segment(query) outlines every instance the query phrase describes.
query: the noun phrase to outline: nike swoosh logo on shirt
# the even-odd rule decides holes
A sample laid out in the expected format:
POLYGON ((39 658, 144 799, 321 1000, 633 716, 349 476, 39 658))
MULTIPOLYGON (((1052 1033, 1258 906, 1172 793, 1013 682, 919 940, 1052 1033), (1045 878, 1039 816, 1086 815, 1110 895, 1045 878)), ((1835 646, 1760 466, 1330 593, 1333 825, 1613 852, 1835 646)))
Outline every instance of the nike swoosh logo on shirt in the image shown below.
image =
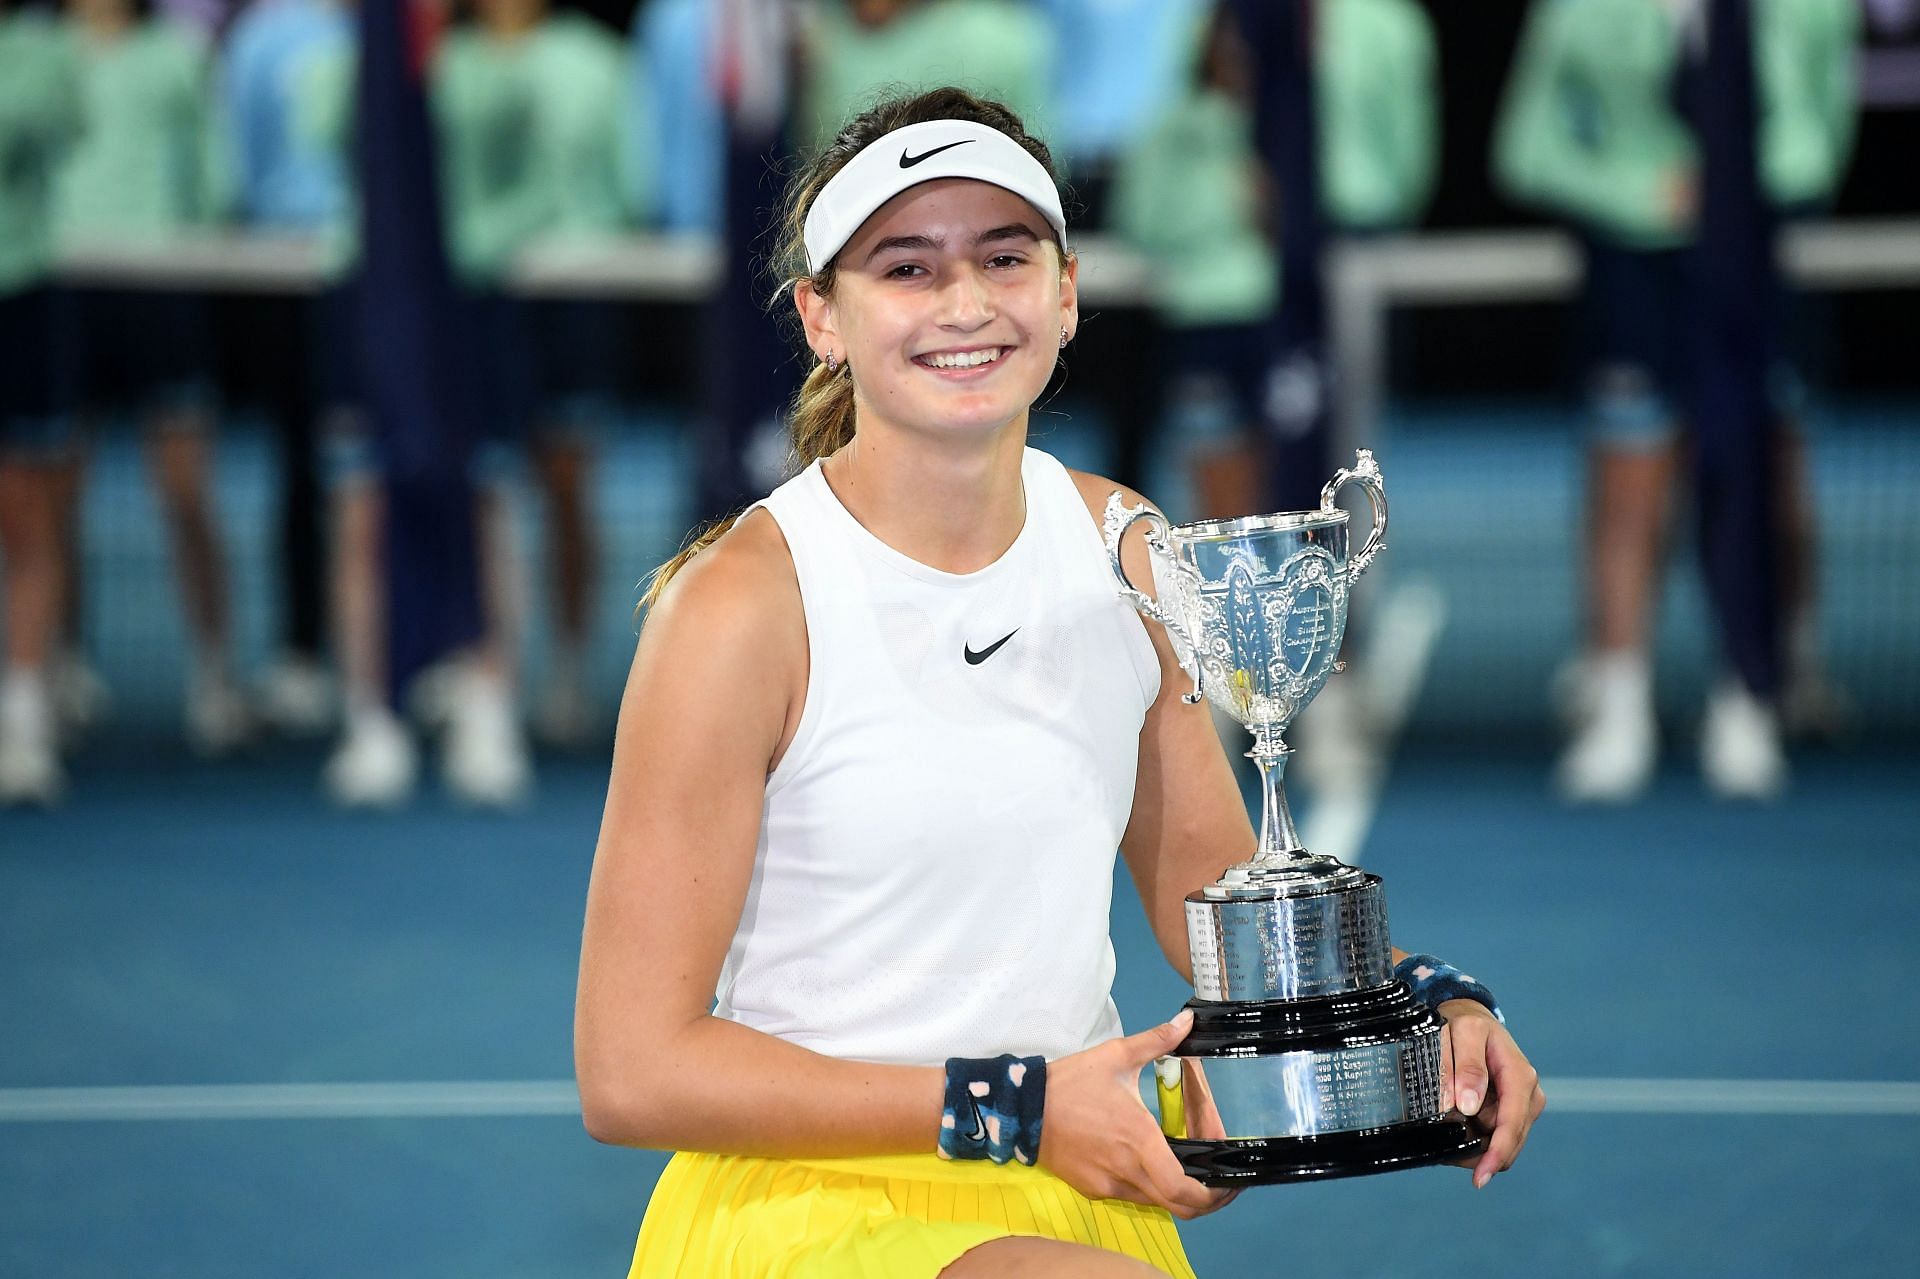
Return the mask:
POLYGON ((899 167, 905 169, 913 167, 927 159, 942 152, 966 144, 976 139, 962 139, 962 140, 936 147, 917 156, 910 156, 904 148, 899 160, 899 167))
POLYGON ((1016 634, 1019 628, 1016 629, 984 649, 977 652, 963 642, 963 652, 966 662, 971 665, 978 665, 990 657, 1009 640, 1016 634))

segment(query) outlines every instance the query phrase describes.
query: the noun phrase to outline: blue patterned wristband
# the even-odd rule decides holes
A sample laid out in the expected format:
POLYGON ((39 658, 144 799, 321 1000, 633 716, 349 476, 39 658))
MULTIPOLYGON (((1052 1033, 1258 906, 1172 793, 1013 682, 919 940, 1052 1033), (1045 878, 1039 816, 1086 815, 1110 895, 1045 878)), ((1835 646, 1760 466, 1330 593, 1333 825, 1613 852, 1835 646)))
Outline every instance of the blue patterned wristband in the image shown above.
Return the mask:
POLYGON ((1474 978, 1433 956, 1424 954, 1410 954, 1394 967, 1394 976, 1409 985, 1415 998, 1430 1009, 1437 1010, 1441 1004, 1449 1000, 1466 999, 1482 1004, 1503 1024, 1506 1020, 1490 990, 1474 978))
POLYGON ((950 1058, 946 1063, 945 1109, 941 1123, 938 1152, 945 1159, 989 1159, 999 1165, 1010 1161, 1033 1166, 1040 1147, 1046 1078, 1046 1059, 1038 1056, 1021 1058, 1006 1054, 990 1059, 950 1058))

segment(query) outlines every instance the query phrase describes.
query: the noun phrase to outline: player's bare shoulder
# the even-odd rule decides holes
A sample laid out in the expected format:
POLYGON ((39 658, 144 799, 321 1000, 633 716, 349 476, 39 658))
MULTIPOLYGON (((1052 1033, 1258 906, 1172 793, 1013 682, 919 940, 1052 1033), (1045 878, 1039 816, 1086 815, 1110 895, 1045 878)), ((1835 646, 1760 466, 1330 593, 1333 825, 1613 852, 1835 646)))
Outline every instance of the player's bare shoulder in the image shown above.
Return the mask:
POLYGON ((804 609, 792 558, 776 520, 762 508, 748 512, 714 542, 698 551, 672 576, 649 611, 641 635, 641 655, 670 653, 675 662, 717 678, 740 679, 751 669, 753 683, 763 685, 769 675, 778 679, 797 669, 804 672, 806 636, 804 609))
POLYGON ((690 616, 702 621, 754 626, 776 623, 789 608, 800 609, 799 590, 791 556, 777 522, 762 508, 747 513, 715 541, 702 548, 679 567, 648 612, 647 625, 677 628, 681 619, 690 616))

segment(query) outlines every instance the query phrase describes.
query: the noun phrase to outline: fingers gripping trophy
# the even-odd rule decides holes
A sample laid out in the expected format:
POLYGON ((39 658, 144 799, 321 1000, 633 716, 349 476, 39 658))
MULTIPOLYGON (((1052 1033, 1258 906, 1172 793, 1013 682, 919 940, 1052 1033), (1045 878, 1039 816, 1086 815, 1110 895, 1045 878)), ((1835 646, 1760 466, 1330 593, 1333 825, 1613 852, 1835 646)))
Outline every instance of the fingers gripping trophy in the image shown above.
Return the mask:
POLYGON ((1443 1021, 1394 976, 1381 878, 1302 847, 1283 789, 1287 727, 1337 668, 1351 586, 1384 547, 1387 505, 1381 474, 1369 450, 1360 450, 1354 468, 1339 470, 1321 492, 1319 509, 1171 526, 1158 512, 1113 494, 1104 513, 1104 539, 1111 564, 1129 603, 1162 625, 1194 686, 1186 701, 1206 699, 1250 731, 1263 793, 1257 853, 1185 899, 1195 993, 1192 1032, 1157 1068, 1161 1126, 1189 1174, 1212 1186, 1232 1186, 1349 1176, 1457 1160, 1481 1150, 1484 1139, 1441 1107, 1443 1021), (1156 599, 1136 589, 1122 566, 1120 546, 1127 529, 1146 521, 1156 599), (1370 499, 1372 525, 1359 552, 1349 555, 1349 514, 1335 505, 1337 492, 1351 482, 1370 499))

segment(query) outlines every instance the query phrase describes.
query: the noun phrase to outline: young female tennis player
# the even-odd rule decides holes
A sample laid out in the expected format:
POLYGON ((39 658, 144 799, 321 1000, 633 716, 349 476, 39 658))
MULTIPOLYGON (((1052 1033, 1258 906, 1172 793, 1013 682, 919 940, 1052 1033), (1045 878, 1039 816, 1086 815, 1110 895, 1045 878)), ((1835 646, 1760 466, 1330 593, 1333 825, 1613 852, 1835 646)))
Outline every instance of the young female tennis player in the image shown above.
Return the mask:
MULTIPOLYGON (((587 910, 576 1026, 577 1073, 588 1130, 605 1142, 676 1150, 646 1212, 632 1272, 644 1276, 1191 1275, 1170 1218, 1206 1214, 1227 1198, 1184 1175, 1136 1090, 1140 1069, 1181 1042, 1188 1016, 1124 1037, 1110 995, 1109 899, 1114 849, 1122 851, 1168 962, 1189 975, 1182 898, 1249 854, 1256 838, 1205 708, 1182 704, 1183 678, 1166 641, 1119 599, 1099 537, 1097 512, 1115 486, 1025 447, 1029 411, 1077 326, 1076 273, 1048 151, 1005 108, 950 89, 886 103, 854 119, 795 182, 789 212, 793 302, 817 360, 792 415, 802 473, 663 571, 630 675, 587 910)), ((1543 1102, 1531 1067, 1486 1006, 1448 1001, 1456 1099, 1493 1134, 1475 1183, 1510 1165, 1543 1102)), ((1144 545, 1130 545, 1133 580, 1150 580, 1144 545)))

